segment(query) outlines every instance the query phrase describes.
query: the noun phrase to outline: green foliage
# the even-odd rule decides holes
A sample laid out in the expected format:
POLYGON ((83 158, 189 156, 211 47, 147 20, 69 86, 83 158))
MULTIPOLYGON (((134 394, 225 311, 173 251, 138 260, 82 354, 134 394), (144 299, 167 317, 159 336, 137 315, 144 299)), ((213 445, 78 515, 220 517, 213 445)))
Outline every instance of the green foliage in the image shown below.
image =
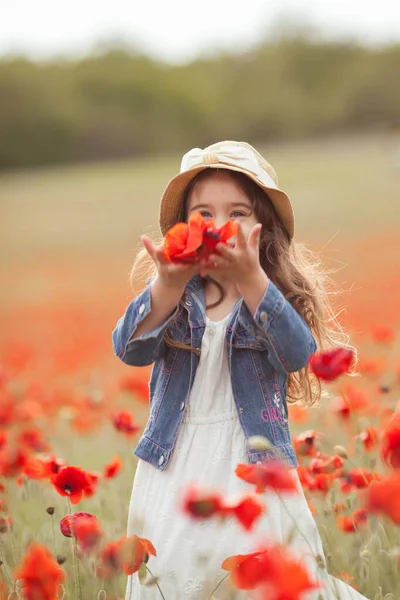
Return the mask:
POLYGON ((317 43, 294 37, 267 44, 245 54, 201 59, 189 65, 173 66, 157 62, 143 56, 115 50, 103 55, 89 57, 76 62, 35 63, 20 59, 0 61, 0 169, 178 151, 195 145, 200 146, 221 139, 243 139, 255 143, 266 140, 310 136, 333 131, 397 126, 400 122, 400 45, 373 50, 346 43, 317 43))

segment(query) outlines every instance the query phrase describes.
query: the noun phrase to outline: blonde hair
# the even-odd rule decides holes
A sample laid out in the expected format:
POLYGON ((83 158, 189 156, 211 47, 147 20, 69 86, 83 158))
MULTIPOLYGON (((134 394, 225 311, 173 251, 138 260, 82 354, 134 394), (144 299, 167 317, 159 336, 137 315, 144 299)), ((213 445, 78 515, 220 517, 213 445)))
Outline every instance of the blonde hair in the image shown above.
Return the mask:
MULTIPOLYGON (((357 374, 355 369, 357 358, 356 349, 350 345, 350 337, 338 320, 341 311, 335 312, 332 297, 341 295, 343 291, 332 276, 339 269, 327 269, 318 254, 302 243, 292 240, 279 219, 266 193, 255 183, 243 173, 231 171, 224 171, 236 181, 252 201, 255 214, 262 226, 260 242, 260 263, 269 278, 278 288, 308 325, 317 343, 318 351, 342 347, 352 348, 355 358, 349 374, 353 376, 357 374)), ((287 396, 288 402, 310 406, 317 402, 325 394, 319 379, 314 376, 308 365, 296 373, 288 373, 287 388, 287 396)), ((156 267, 146 250, 142 249, 137 255, 130 273, 130 280, 133 289, 135 281, 151 278, 157 274, 156 267)), ((197 182, 213 175, 219 169, 205 169, 194 178, 186 190, 179 220, 184 222, 187 217, 187 206, 191 191, 197 182)), ((190 346, 173 341, 167 333, 164 339, 168 345, 194 351, 190 346)), ((161 244, 164 239, 160 235, 154 241, 161 244)), ((224 294, 222 289, 221 302, 224 294)))

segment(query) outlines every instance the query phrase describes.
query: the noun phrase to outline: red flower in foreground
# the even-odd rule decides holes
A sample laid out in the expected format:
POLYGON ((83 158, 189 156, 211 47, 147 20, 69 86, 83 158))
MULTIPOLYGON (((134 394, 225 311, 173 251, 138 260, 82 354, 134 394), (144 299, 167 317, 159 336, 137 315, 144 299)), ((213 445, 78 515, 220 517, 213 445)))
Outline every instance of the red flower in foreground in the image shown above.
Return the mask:
POLYGON ((100 541, 103 535, 103 533, 97 519, 91 515, 89 516, 83 516, 75 521, 73 525, 74 536, 77 540, 82 551, 87 552, 94 549, 100 541))
POLYGON ((396 469, 400 468, 400 414, 395 414, 394 416, 382 432, 381 447, 382 457, 387 464, 396 469))
POLYGON ((264 505, 260 503, 257 499, 251 496, 244 497, 235 504, 230 504, 226 503, 220 494, 203 494, 194 487, 190 487, 187 491, 183 503, 183 510, 192 517, 196 519, 204 519, 218 516, 223 519, 232 513, 246 530, 250 530, 257 519, 265 510, 264 505))
POLYGON ((367 491, 366 498, 366 508, 368 512, 385 513, 395 524, 400 525, 400 504, 399 500, 400 494, 400 471, 395 471, 389 475, 389 476, 378 481, 373 481, 367 491))
POLYGON ((121 411, 114 417, 113 422, 115 428, 119 431, 129 436, 133 435, 135 433, 140 430, 140 427, 134 423, 133 416, 132 418, 131 414, 125 411, 121 411))
POLYGON ((230 578, 234 586, 239 589, 248 590, 253 589, 260 585, 264 580, 265 575, 264 558, 267 551, 264 550, 245 555, 240 555, 232 556, 224 560, 221 566, 224 570, 232 571, 230 578))
POLYGON ((104 477, 107 478, 112 478, 116 476, 121 470, 123 466, 123 463, 121 459, 117 456, 109 463, 105 465, 104 470, 104 477))
POLYGON ((283 462, 277 461, 270 461, 263 464, 238 464, 235 471, 236 475, 240 478, 251 484, 256 485, 256 493, 263 493, 267 487, 272 489, 278 492, 282 491, 287 492, 297 492, 298 490, 295 484, 290 468, 286 466, 283 462))
POLYGON ((80 467, 70 466, 65 466, 60 469, 58 473, 51 478, 51 482, 54 486, 59 494, 64 496, 68 496, 72 504, 76 504, 80 502, 82 498, 92 496, 94 492, 94 483, 92 478, 84 471, 80 467))
POLYGON ((203 494, 194 487, 192 486, 186 492, 183 503, 183 511, 196 519, 204 519, 220 513, 223 508, 223 499, 221 495, 217 494, 203 494))
POLYGON ((71 537, 74 535, 75 525, 78 521, 78 520, 83 518, 90 519, 94 521, 97 520, 93 514, 84 512, 77 512, 70 515, 64 516, 60 521, 60 529, 62 534, 66 537, 71 537))
POLYGON ((320 587, 318 583, 312 580, 309 574, 297 560, 287 553, 284 547, 276 545, 270 547, 265 550, 247 555, 239 555, 228 558, 222 564, 223 569, 231 571, 231 581, 237 588, 246 590, 258 588, 263 592, 263 598, 270 600, 300 600, 304 593, 320 587))
POLYGON ((139 570, 141 564, 148 562, 150 555, 156 556, 156 550, 153 545, 149 540, 134 535, 129 538, 124 537, 114 542, 109 543, 103 550, 100 555, 100 563, 97 569, 97 573, 99 577, 108 579, 123 570, 126 575, 131 575, 139 570))
POLYGON ((23 593, 25 600, 56 600, 58 589, 59 584, 63 582, 65 577, 63 572, 46 547, 39 544, 32 544, 27 550, 24 560, 15 574, 15 579, 22 580, 23 593))
POLYGON ((206 221, 198 211, 190 218, 188 223, 178 223, 171 228, 165 235, 164 248, 164 255, 169 261, 190 264, 197 262, 202 258, 207 258, 211 253, 216 252, 216 245, 219 243, 227 243, 237 232, 237 224, 230 220, 218 229, 213 221, 206 221))
POLYGON ((226 507, 225 509, 227 513, 232 512, 236 517, 243 527, 247 530, 251 530, 255 522, 265 511, 265 506, 262 504, 255 498, 250 496, 244 498, 235 505, 230 508, 226 507))
POLYGON ((333 381, 348 371, 352 362, 354 357, 354 353, 352 349, 340 348, 317 353, 311 356, 309 363, 311 370, 318 378, 328 382, 333 381))

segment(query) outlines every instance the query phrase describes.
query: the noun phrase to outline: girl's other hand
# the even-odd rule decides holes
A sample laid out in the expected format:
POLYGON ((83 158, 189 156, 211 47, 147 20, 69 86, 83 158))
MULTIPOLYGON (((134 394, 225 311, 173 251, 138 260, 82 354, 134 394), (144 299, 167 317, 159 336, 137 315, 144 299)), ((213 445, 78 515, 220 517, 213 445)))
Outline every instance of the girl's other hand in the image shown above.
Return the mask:
POLYGON ((165 287, 183 291, 186 285, 195 274, 199 273, 200 269, 200 264, 187 264, 189 265, 173 263, 167 260, 163 253, 163 246, 156 246, 150 238, 146 235, 142 235, 141 240, 147 251, 157 267, 158 275, 158 281, 165 287))
POLYGON ((207 264, 207 271, 210 275, 219 273, 225 278, 232 279, 236 284, 240 286, 247 283, 259 274, 262 269, 259 260, 259 252, 260 234, 262 225, 258 223, 252 227, 247 240, 239 222, 236 238, 236 246, 233 248, 225 244, 219 244, 215 247, 219 254, 215 254, 211 255, 207 264))

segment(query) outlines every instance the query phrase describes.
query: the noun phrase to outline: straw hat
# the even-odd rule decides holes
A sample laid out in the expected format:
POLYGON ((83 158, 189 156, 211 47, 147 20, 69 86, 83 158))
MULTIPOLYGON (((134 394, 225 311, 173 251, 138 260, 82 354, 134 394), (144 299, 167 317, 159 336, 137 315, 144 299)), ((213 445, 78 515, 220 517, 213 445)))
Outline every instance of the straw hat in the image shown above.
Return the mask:
POLYGON ((266 192, 274 207, 282 223, 292 239, 294 232, 294 215, 290 201, 286 193, 279 189, 277 176, 272 166, 247 142, 223 141, 211 145, 204 149, 195 148, 186 153, 182 159, 180 173, 171 179, 167 185, 161 198, 159 224, 163 235, 178 221, 185 190, 194 177, 200 172, 208 168, 225 169, 244 173, 266 192))

